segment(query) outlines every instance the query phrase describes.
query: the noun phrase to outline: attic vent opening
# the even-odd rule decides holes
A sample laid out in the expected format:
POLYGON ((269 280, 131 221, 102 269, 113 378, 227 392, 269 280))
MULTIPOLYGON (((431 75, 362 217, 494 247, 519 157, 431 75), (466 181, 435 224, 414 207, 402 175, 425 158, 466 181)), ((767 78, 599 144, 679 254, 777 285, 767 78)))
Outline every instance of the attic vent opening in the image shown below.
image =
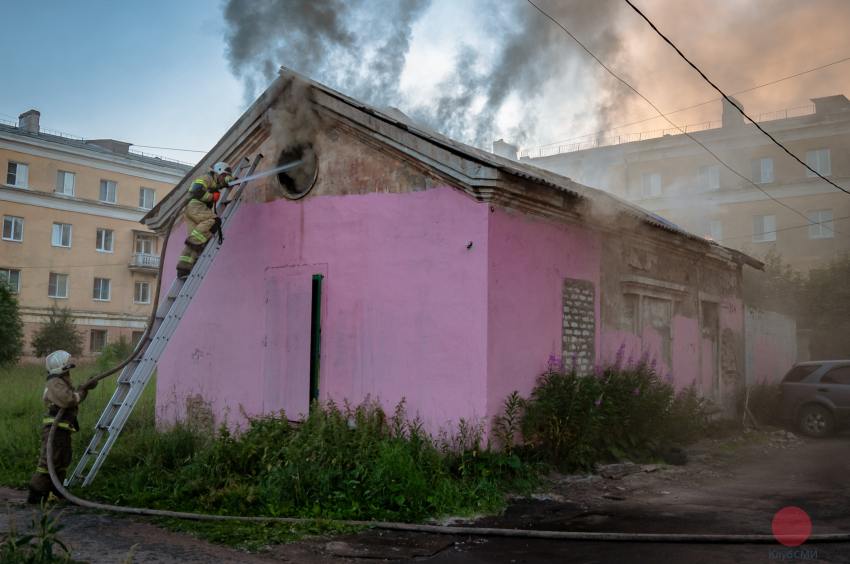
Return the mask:
POLYGON ((283 190, 284 196, 290 199, 298 199, 309 193, 316 181, 318 172, 317 159, 312 145, 304 144, 283 150, 279 157, 277 167, 299 160, 303 163, 295 168, 278 173, 277 178, 283 190))

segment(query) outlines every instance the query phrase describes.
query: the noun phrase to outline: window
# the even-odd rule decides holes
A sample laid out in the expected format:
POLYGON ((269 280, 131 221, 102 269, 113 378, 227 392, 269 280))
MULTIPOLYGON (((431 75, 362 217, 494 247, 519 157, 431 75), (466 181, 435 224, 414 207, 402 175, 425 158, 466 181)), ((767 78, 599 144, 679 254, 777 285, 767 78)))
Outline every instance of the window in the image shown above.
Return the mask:
POLYGON ((760 184, 765 184, 774 182, 774 160, 771 158, 761 158, 753 161, 753 180, 760 184))
POLYGON ((643 197, 657 197, 661 195, 661 177, 660 173, 644 173, 641 177, 641 192, 643 197))
POLYGON ((832 369, 822 376, 821 381, 822 384, 829 384, 850 385, 850 366, 841 366, 832 369))
POLYGON ((57 171, 56 193, 62 194, 70 196, 74 196, 75 192, 75 173, 64 171, 57 171))
POLYGON ((150 209, 154 207, 155 201, 155 191, 150 188, 141 187, 139 193, 139 207, 145 209, 150 209))
POLYGON ((719 165, 711 165, 709 166, 704 166, 699 168, 700 187, 704 190, 717 190, 720 186, 720 169, 719 165))
POLYGON ((107 343, 107 330, 100 330, 94 329, 90 331, 90 352, 94 353, 98 353, 103 351, 107 343))
POLYGON ((12 293, 16 294, 20 292, 20 270, 0 268, 0 282, 6 282, 12 293))
POLYGON ((762 215, 753 217, 753 242, 761 242, 776 241, 776 219, 775 215, 762 215))
POLYGON ((110 301, 111 286, 111 282, 109 279, 101 278, 94 278, 93 295, 93 299, 97 301, 110 301))
POLYGON ((7 171, 6 184, 16 187, 23 188, 28 188, 28 165, 20 163, 9 161, 7 171))
POLYGON ((144 304, 150 304, 150 282, 135 282, 134 301, 135 303, 144 304))
POLYGON ((131 335, 131 345, 134 347, 138 344, 144 334, 144 331, 133 331, 131 335))
POLYGON ((137 235, 135 242, 135 253, 153 255, 155 252, 155 238, 153 237, 142 235, 137 235))
POLYGON ((834 236, 833 223, 833 214, 832 210, 817 210, 808 214, 808 217, 811 222, 809 226, 809 239, 831 238, 834 236))
POLYGON ((22 241, 24 220, 23 218, 14 216, 3 216, 3 225, 2 238, 3 240, 20 242, 22 241))
POLYGON ((62 247, 71 248, 71 235, 72 227, 70 224, 58 223, 54 223, 52 231, 52 245, 56 247, 62 247))
MULTIPOLYGON (((807 165, 822 175, 827 176, 831 175, 831 168, 830 149, 819 149, 817 150, 808 151, 806 155, 806 161, 807 165)), ((807 176, 812 177, 817 176, 809 170, 806 171, 807 176)))
POLYGON ((106 252, 111 253, 114 249, 114 235, 113 230, 98 228, 96 231, 96 250, 100 252, 106 252))
POLYGON ((101 202, 112 203, 116 203, 116 189, 117 185, 116 182, 108 180, 100 180, 100 194, 99 198, 101 202))
POLYGON ((792 368, 786 375, 783 380, 783 382, 794 383, 801 382, 821 366, 814 364, 816 365, 800 365, 792 368))
POLYGON ((639 332, 638 326, 639 312, 639 296, 635 294, 623 294, 623 309, 621 310, 620 323, 620 328, 633 334, 637 335, 639 332))
POLYGON ((68 274, 50 273, 49 275, 48 296, 52 298, 68 298, 68 274))
POLYGON ((722 241, 722 222, 719 220, 713 219, 715 220, 709 220, 708 225, 708 237, 712 240, 718 243, 722 241))

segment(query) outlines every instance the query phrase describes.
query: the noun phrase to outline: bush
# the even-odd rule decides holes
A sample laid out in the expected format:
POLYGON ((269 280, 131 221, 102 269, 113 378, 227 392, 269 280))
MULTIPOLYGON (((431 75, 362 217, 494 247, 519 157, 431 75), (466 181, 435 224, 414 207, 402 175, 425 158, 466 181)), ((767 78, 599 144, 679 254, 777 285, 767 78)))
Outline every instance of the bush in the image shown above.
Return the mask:
POLYGON ((23 326, 20 315, 17 299, 5 282, 0 279, 0 365, 15 364, 23 353, 23 326))
POLYGON ((106 345, 97 360, 96 364, 101 371, 107 370, 117 365, 125 360, 133 351, 134 347, 126 337, 121 336, 118 341, 106 345))
POLYGON ((81 355, 83 339, 81 334, 76 329, 72 314, 67 308, 59 309, 53 307, 46 322, 35 333, 32 343, 35 356, 43 357, 56 350, 65 350, 73 356, 81 355))
MULTIPOLYGON (((781 425, 780 385, 761 382, 749 387, 749 393, 748 406, 750 411, 756 419, 759 424, 770 425, 781 425)), ((742 390, 739 400, 739 411, 743 412, 744 405, 747 403, 747 390, 742 390)))
POLYGON ((470 513, 500 507, 506 491, 531 482, 534 471, 515 457, 475 448, 459 451, 451 450, 455 444, 475 445, 479 436, 469 424, 465 436, 436 440, 424 431, 419 420, 406 418, 403 402, 389 418, 378 405, 369 401, 357 407, 315 403, 308 417, 300 424, 290 423, 284 415, 252 419, 247 429, 236 437, 223 427, 212 437, 202 435, 187 425, 178 425, 166 432, 151 434, 144 445, 136 444, 133 452, 118 456, 113 453, 95 485, 95 492, 103 497, 132 505, 217 513, 351 519, 372 519, 414 521, 437 515, 470 513))
POLYGON ((521 425, 524 441, 542 458, 562 470, 591 469, 595 463, 629 458, 635 460, 653 458, 668 449, 670 445, 691 442, 707 428, 710 413, 708 404, 691 387, 675 394, 673 386, 660 380, 652 367, 644 361, 634 366, 622 368, 612 366, 597 370, 595 376, 579 376, 574 371, 550 370, 541 376, 525 405, 521 425))

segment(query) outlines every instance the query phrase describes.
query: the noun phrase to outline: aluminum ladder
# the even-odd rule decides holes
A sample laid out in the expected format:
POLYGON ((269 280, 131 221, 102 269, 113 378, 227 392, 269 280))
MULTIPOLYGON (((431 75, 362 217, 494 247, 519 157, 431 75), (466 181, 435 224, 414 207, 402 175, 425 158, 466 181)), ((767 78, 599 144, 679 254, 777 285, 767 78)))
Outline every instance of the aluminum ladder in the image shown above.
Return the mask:
MULTIPOLYGON (((151 377, 161 356, 217 256, 220 246, 212 239, 206 246, 189 275, 186 279, 175 279, 164 299, 158 304, 153 325, 139 354, 123 369, 118 379, 115 391, 95 426, 95 433, 71 475, 63 482, 67 488, 81 479, 84 487, 90 484, 104 462, 151 377)), ((262 156, 258 154, 249 165, 247 156, 236 170, 237 179, 247 167, 249 173, 231 189, 225 187, 219 205, 222 227, 226 227, 239 208, 244 187, 251 178, 262 156)))

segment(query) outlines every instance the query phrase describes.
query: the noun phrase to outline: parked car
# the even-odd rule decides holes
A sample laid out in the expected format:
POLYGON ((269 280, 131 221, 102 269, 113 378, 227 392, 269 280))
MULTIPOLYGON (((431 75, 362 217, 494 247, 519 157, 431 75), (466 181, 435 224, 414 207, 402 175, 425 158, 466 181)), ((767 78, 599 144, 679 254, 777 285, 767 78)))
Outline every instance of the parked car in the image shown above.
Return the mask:
POLYGON ((789 425, 796 426, 801 432, 812 437, 824 437, 847 425, 850 419, 850 360, 838 360, 834 361, 812 361, 795 364, 785 376, 780 386, 781 398, 780 402, 782 416, 789 425))

